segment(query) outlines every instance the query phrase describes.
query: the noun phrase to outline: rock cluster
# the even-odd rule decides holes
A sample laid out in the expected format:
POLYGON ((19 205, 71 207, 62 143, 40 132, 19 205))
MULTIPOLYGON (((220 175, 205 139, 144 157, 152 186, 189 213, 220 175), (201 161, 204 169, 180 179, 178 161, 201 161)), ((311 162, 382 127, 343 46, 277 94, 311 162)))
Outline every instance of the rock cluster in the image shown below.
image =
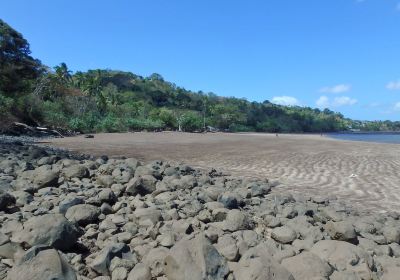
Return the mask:
POLYGON ((393 213, 380 214, 359 212, 333 200, 277 193, 267 180, 235 178, 214 171, 196 170, 188 166, 159 161, 143 164, 133 158, 119 159, 76 157, 67 153, 19 143, 18 145, 2 143, 0 147, 0 280, 43 279, 73 280, 78 279, 115 280, 138 280, 163 279, 176 280, 227 279, 231 280, 282 279, 400 279, 400 215, 393 213))

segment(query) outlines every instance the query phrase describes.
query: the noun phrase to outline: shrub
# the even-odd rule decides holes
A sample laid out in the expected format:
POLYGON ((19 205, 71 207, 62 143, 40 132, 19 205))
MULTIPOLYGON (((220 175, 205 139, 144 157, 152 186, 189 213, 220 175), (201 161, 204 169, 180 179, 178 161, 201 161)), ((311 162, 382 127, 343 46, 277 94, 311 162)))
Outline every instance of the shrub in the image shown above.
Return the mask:
POLYGON ((7 97, 1 94, 0 95, 0 116, 2 116, 3 117, 11 114, 12 106, 13 108, 13 103, 14 103, 12 98, 7 97))
POLYGON ((143 129, 150 130, 154 130, 161 129, 165 127, 165 124, 160 120, 141 119, 135 118, 130 118, 126 120, 126 124, 128 128, 128 129, 136 131, 139 130, 145 130, 143 129))
POLYGON ((117 118, 111 115, 107 115, 102 119, 101 119, 99 123, 95 126, 95 130, 99 132, 119 132, 126 131, 127 129, 124 122, 119 118, 117 118))
POLYGON ((203 123, 202 119, 199 114, 198 114, 194 112, 188 112, 183 115, 183 116, 181 125, 183 130, 191 132, 202 129, 203 125, 203 123))
POLYGON ((250 132, 255 130, 251 127, 246 126, 241 124, 231 124, 229 127, 229 131, 234 132, 250 132))

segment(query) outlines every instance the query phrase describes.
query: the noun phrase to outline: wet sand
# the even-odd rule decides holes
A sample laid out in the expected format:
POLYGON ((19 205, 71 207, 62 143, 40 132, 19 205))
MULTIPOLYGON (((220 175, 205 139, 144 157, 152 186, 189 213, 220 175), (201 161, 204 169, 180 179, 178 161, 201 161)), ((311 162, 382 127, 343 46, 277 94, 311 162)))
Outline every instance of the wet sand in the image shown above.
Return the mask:
POLYGON ((237 176, 244 176, 268 178, 282 183, 275 191, 298 193, 313 196, 335 196, 355 206, 374 211, 383 211, 400 210, 400 145, 345 141, 336 140, 318 135, 283 135, 250 133, 242 134, 218 133, 196 134, 169 132, 159 133, 120 133, 98 134, 92 139, 87 139, 81 136, 50 140, 51 144, 71 150, 96 155, 120 156, 133 157, 146 161, 157 159, 162 159, 185 163, 198 167, 207 168, 214 167, 237 176))

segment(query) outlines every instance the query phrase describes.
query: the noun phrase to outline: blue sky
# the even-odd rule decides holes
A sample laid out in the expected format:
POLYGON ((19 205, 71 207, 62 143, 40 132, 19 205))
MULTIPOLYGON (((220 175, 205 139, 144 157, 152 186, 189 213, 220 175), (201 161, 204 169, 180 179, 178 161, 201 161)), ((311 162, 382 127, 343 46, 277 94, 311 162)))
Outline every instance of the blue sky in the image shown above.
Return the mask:
POLYGON ((155 72, 160 73, 165 79, 191 90, 201 90, 225 96, 243 97, 251 101, 271 100, 278 103, 317 107, 327 107, 355 119, 383 119, 400 120, 400 0, 270 0, 203 0, 199 1, 177 0, 106 1, 100 0, 57 0, 24 1, 20 0, 1 0, 0 17, 23 34, 30 41, 32 54, 50 67, 65 61, 73 71, 100 68, 126 70, 145 76, 155 72))

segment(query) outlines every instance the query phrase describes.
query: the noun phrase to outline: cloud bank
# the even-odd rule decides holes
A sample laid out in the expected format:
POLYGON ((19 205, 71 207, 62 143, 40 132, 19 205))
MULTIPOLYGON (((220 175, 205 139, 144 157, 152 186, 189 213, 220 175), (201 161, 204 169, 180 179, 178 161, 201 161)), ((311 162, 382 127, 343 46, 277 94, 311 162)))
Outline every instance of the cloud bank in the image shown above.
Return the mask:
POLYGON ((292 106, 300 105, 300 104, 299 100, 294 97, 288 96, 276 96, 272 98, 271 102, 279 105, 292 106))

